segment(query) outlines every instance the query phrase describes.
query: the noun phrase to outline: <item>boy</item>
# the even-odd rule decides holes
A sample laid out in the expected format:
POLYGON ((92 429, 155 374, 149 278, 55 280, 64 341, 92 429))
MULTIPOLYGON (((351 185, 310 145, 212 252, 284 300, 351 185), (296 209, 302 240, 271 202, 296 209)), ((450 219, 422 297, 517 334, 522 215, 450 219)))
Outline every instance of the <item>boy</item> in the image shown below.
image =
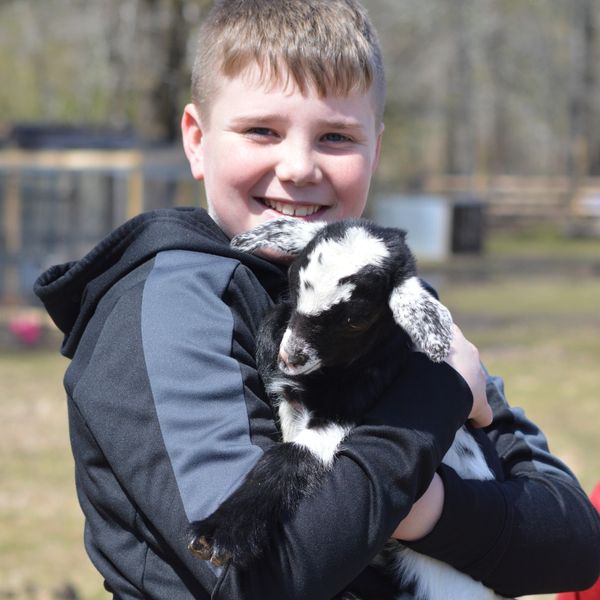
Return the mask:
POLYGON ((230 250, 229 237, 281 214, 328 221, 361 214, 380 151, 384 89, 380 49, 367 17, 354 0, 231 0, 218 3, 203 24, 193 80, 194 104, 186 107, 182 122, 184 146, 195 179, 204 181, 211 219, 201 210, 167 210, 143 215, 122 226, 81 261, 53 268, 41 277, 35 289, 65 334, 63 353, 73 359, 65 378, 78 493, 86 519, 85 547, 116 598, 187 598, 328 599, 348 588, 360 594, 383 580, 364 568, 390 535, 412 541, 415 549, 447 561, 507 595, 586 586, 597 574, 598 517, 569 471, 549 453, 540 432, 518 412, 508 409, 498 380, 489 379, 487 392, 495 419, 483 437, 501 482, 463 481, 440 462, 458 427, 469 417, 479 426, 491 422, 476 350, 457 333, 451 364, 434 365, 415 352, 399 374, 390 355, 392 384, 349 438, 324 484, 284 524, 263 559, 246 571, 228 565, 220 569, 191 556, 185 544, 188 523, 208 516, 236 488, 264 450, 280 439, 255 369, 254 342, 257 327, 274 299, 285 290, 285 269, 274 262, 230 250))

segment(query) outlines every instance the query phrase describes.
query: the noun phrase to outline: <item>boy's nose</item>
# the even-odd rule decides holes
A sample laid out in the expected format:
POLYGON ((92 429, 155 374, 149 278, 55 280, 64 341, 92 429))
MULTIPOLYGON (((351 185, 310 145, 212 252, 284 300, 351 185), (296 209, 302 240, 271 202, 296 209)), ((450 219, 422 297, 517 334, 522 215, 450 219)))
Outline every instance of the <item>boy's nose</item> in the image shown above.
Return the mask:
POLYGON ((323 175, 318 163, 311 149, 296 145, 287 144, 281 146, 281 155, 275 169, 276 177, 283 182, 290 182, 297 186, 300 186, 319 183, 322 179, 323 175))

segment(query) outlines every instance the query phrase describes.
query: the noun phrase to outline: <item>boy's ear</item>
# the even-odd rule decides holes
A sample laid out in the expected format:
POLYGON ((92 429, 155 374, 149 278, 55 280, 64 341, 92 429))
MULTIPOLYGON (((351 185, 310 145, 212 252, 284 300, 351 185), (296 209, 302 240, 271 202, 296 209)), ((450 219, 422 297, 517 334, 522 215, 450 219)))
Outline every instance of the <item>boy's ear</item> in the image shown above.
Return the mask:
POLYGON ((194 104, 189 103, 185 106, 181 122, 182 138, 184 150, 190 166, 193 177, 197 180, 202 180, 204 177, 203 152, 202 140, 203 138, 203 129, 200 117, 194 104))
POLYGON ((374 160, 372 168, 372 175, 376 170, 380 161, 382 140, 384 129, 384 125, 385 124, 381 123, 378 135, 376 141, 375 153, 374 160))

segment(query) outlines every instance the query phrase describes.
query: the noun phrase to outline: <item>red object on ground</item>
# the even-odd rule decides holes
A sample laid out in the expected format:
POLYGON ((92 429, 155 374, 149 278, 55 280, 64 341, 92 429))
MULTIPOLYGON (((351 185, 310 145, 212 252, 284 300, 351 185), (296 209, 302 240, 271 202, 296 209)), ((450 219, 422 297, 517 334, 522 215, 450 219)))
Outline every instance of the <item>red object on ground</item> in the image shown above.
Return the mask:
MULTIPOLYGON (((557 595, 556 600, 600 600, 600 577, 594 585, 586 590, 577 592, 565 592, 557 595)), ((600 482, 594 489, 590 497, 592 503, 600 513, 600 482)))
POLYGON ((26 346, 34 346, 41 340, 42 328, 40 320, 36 315, 21 315, 14 318, 9 322, 8 329, 20 342, 26 346))

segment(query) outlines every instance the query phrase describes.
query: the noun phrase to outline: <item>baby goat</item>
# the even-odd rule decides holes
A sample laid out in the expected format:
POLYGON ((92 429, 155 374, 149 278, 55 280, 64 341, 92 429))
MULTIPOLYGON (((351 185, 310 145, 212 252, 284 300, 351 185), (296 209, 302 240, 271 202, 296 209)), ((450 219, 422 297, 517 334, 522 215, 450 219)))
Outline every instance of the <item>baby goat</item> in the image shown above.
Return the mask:
MULTIPOLYGON (((403 230, 379 227, 365 220, 350 220, 327 224, 283 218, 270 221, 232 239, 232 246, 244 251, 268 250, 295 258, 289 269, 290 300, 276 305, 261 326, 257 342, 257 365, 269 397, 277 408, 284 442, 266 450, 240 487, 209 518, 193 524, 190 551, 217 566, 229 561, 244 567, 261 554, 278 522, 293 513, 301 499, 316 486, 333 463, 341 443, 364 414, 374 390, 381 389, 381 373, 369 358, 392 335, 405 335, 407 352, 411 346, 439 363, 449 352, 452 336, 452 319, 447 309, 424 289, 417 277, 414 257, 406 244, 403 230)), ((495 594, 480 583, 446 565, 398 545, 386 558, 387 567, 403 582, 413 582, 417 597, 426 600, 449 599, 476 600, 496 598, 495 594)), ((475 440, 463 426, 443 461, 464 477, 484 479, 493 477, 475 440)))

